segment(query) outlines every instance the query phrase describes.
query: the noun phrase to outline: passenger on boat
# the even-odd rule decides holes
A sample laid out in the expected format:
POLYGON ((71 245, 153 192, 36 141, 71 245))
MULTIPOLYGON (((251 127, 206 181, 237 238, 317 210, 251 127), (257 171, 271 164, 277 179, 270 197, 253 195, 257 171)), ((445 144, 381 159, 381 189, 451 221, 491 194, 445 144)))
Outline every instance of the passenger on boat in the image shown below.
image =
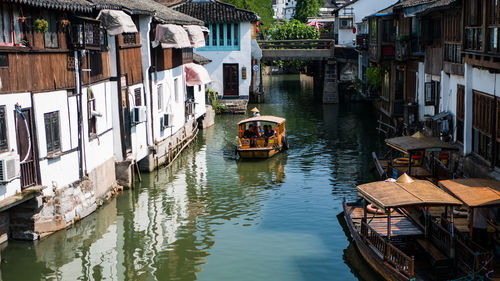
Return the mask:
POLYGON ((473 215, 473 229, 472 240, 482 246, 487 248, 490 245, 487 231, 488 225, 487 219, 493 219, 495 215, 492 208, 484 207, 474 208, 473 215))
POLYGON ((243 136, 245 138, 251 139, 250 140, 250 145, 251 147, 255 147, 256 145, 256 138, 258 135, 256 132, 255 128, 253 124, 250 124, 247 130, 244 131, 243 136))
POLYGON ((264 131, 263 135, 265 139, 265 141, 264 146, 266 147, 268 146, 268 142, 270 137, 274 136, 274 133, 270 125, 264 125, 264 131))

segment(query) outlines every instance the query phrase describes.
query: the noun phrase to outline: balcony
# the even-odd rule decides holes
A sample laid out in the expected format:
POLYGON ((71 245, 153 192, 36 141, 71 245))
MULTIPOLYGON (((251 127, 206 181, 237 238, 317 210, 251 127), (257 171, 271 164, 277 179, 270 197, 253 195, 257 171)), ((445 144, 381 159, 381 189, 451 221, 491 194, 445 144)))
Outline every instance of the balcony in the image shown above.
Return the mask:
POLYGON ((483 48, 483 31, 481 27, 466 27, 465 30, 466 50, 473 51, 481 51, 483 48))

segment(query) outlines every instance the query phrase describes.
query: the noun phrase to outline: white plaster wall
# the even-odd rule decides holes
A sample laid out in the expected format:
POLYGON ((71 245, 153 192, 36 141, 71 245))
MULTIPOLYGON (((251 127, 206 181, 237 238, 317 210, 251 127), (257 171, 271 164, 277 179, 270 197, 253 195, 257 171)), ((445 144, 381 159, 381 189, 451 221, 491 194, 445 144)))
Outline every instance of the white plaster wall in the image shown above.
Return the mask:
POLYGON ((77 115, 76 103, 71 104, 69 103, 67 91, 59 91, 34 94, 33 98, 35 111, 35 119, 37 130, 39 156, 40 160, 40 168, 41 184, 45 186, 54 186, 61 187, 73 183, 79 179, 79 170, 78 151, 76 151, 65 154, 78 146, 77 115), (47 145, 46 138, 44 114, 55 111, 59 111, 59 121, 61 149, 63 156, 53 159, 46 159, 47 155, 47 145), (76 114, 69 114, 73 112, 76 114))
MULTIPOLYGON (((394 0, 379 0, 375 1, 371 0, 360 0, 348 6, 339 10, 338 15, 343 15, 345 8, 353 8, 354 15, 353 19, 354 27, 357 23, 361 23, 364 18, 381 10, 384 9, 399 1, 394 0)), ((338 29, 338 44, 349 46, 354 46, 353 41, 356 37, 358 30, 354 34, 351 29, 338 29)), ((336 21, 338 22, 338 17, 336 17, 336 21)))
MULTIPOLYGON (((148 123, 147 122, 136 123, 131 129, 131 140, 132 152, 131 156, 130 156, 132 160, 139 161, 148 155, 147 132, 147 127, 148 123)), ((134 93, 135 89, 140 89, 142 94, 141 95, 143 103, 141 104, 145 105, 144 94, 144 87, 142 83, 131 86, 128 87, 128 96, 130 107, 135 106, 135 100, 134 93)), ((146 110, 146 114, 149 114, 149 111, 146 110)))
MULTIPOLYGON (((0 106, 5 106, 6 120, 7 138, 9 151, 14 151, 17 155, 17 141, 15 121, 16 116, 14 112, 16 103, 17 103, 23 108, 28 108, 32 107, 30 93, 17 93, 15 94, 11 94, 1 95, 0 102, 0 106)), ((21 185, 20 180, 21 179, 17 178, 12 181, 8 183, 4 184, 0 184, 0 201, 14 195, 17 192, 21 192, 21 185)), ((0 157, 6 154, 8 152, 1 152, 0 157)))
POLYGON ((225 51, 195 50, 200 55, 209 58, 212 62, 204 66, 207 70, 212 80, 212 82, 208 84, 208 87, 222 94, 223 92, 223 63, 238 63, 239 79, 239 96, 242 98, 248 98, 249 94, 249 89, 252 77, 251 52, 251 24, 248 22, 242 22, 240 25, 240 51, 225 51), (242 67, 246 67, 247 76, 246 79, 242 79, 242 67))
POLYGON ((172 69, 153 73, 152 77, 153 81, 153 113, 154 135, 154 139, 156 142, 164 140, 182 128, 185 122, 185 89, 184 68, 182 65, 172 69), (173 127, 161 130, 160 123, 160 118, 164 113, 173 114, 173 127), (158 110, 158 85, 163 84, 163 101, 164 107, 160 110, 158 110), (177 91, 178 95, 176 101, 175 92, 175 85, 177 85, 177 91), (177 79, 177 84, 174 83, 177 79))
POLYGON ((497 94, 498 90, 496 88, 499 82, 495 80, 500 80, 500 76, 489 72, 490 71, 480 69, 473 67, 472 70, 472 89, 488 94, 493 95, 497 94))
POLYGON ((85 146, 85 161, 87 173, 91 171, 113 157, 113 120, 111 107, 112 107, 111 97, 113 94, 111 84, 111 82, 105 82, 89 86, 92 90, 95 100, 95 111, 103 115, 96 118, 96 129, 97 133, 95 138, 89 138, 88 131, 88 126, 87 93, 88 87, 82 89, 84 100, 83 118, 85 146))
POLYGON ((195 119, 197 119, 206 113, 205 100, 205 85, 199 85, 201 86, 196 86, 194 87, 195 107, 195 119))
POLYGON ((418 63, 417 82, 417 99, 419 114, 419 121, 424 121, 425 109, 425 105, 424 86, 425 80, 424 69, 424 65, 423 61, 418 63))
POLYGON ((145 95, 145 99, 146 99, 144 103, 147 107, 147 122, 148 126, 146 126, 147 132, 147 141, 148 145, 153 145, 152 128, 149 124, 151 124, 152 120, 150 112, 152 107, 149 77, 149 69, 152 65, 151 60, 151 44, 150 35, 152 16, 140 16, 139 21, 141 41, 141 57, 143 76, 143 84, 148 86, 144 87, 145 95))

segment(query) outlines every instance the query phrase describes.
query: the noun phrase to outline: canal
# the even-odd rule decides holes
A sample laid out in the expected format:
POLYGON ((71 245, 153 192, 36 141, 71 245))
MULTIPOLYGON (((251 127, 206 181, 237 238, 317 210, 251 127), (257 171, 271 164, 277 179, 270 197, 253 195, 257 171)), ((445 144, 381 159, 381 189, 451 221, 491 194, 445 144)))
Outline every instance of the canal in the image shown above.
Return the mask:
POLYGON ((299 80, 297 75, 265 77, 266 104, 257 105, 262 113, 285 117, 290 149, 270 159, 261 161, 236 161, 234 154, 237 131, 236 123, 245 117, 241 115, 216 116, 216 125, 201 132, 195 141, 172 166, 142 176, 142 182, 111 200, 94 213, 71 228, 34 242, 10 241, 2 250, 1 280, 283 280, 371 280, 375 278, 347 238, 336 216, 340 213, 342 200, 356 200, 356 185, 375 179, 370 152, 383 150, 383 145, 375 131, 376 121, 369 104, 322 105, 312 94, 312 83, 308 80, 299 80))

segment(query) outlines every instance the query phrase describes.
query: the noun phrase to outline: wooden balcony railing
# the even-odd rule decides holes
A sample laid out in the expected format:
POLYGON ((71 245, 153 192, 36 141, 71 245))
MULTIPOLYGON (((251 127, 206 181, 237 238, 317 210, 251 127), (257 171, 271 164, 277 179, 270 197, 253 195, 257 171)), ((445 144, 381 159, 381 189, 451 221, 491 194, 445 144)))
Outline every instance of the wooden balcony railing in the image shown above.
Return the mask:
POLYGON ((409 278, 413 278, 414 274, 414 257, 410 257, 408 256, 396 247, 389 242, 386 242, 384 238, 380 236, 377 232, 366 223, 362 221, 361 226, 361 235, 364 241, 377 250, 380 255, 383 256, 384 261, 390 264, 393 268, 409 278))
POLYGON ((410 45, 411 47, 409 40, 396 40, 395 49, 395 58, 398 60, 405 60, 410 54, 410 45))

